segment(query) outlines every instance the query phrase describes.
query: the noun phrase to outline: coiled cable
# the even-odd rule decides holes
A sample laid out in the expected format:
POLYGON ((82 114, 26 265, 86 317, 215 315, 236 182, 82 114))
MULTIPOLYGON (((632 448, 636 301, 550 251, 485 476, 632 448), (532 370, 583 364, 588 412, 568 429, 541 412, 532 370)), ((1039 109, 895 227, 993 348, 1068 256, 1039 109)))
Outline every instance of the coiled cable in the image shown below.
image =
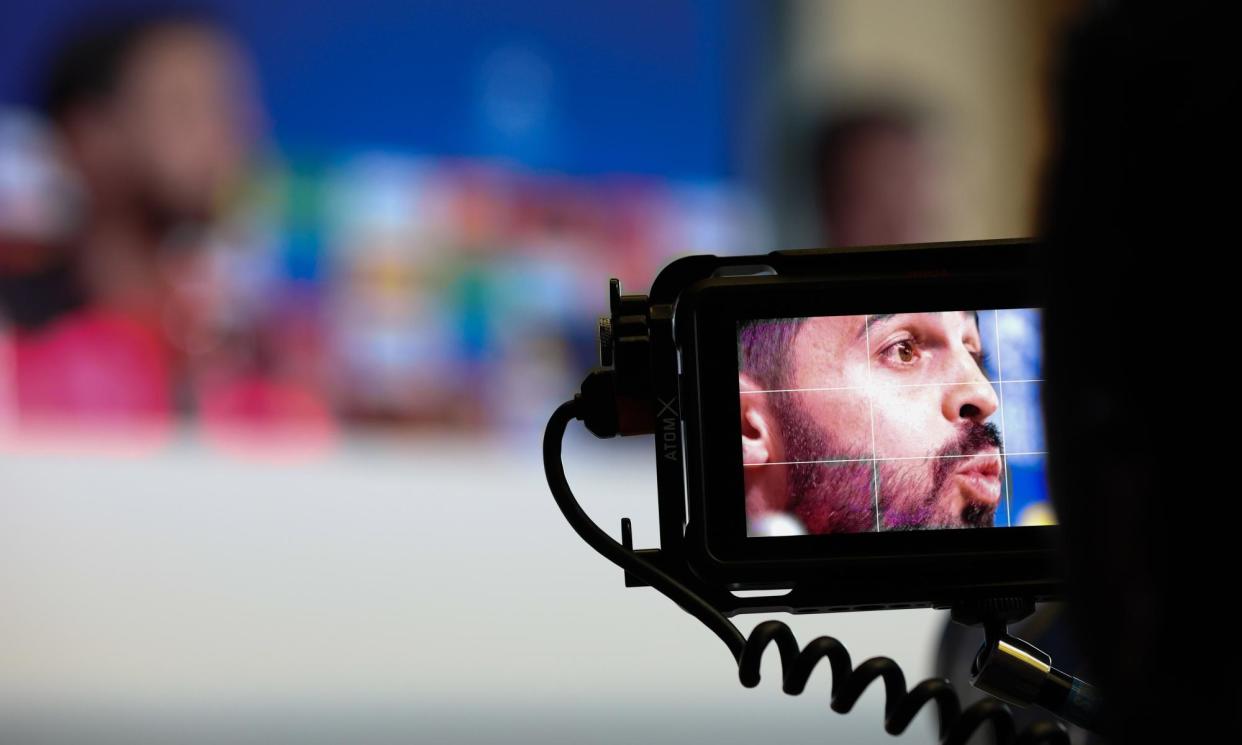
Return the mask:
POLYGON ((893 660, 883 657, 869 659, 854 668, 848 651, 836 638, 820 636, 801 649, 790 627, 779 621, 766 621, 758 625, 746 638, 727 617, 687 586, 633 552, 602 530, 584 511, 570 490, 561 459, 562 441, 569 422, 582 416, 579 397, 558 407, 548 422, 543 443, 544 468, 550 490, 569 524, 585 542, 610 561, 659 590, 715 633, 737 661, 740 682, 747 687, 756 687, 760 681, 760 662, 768 644, 776 642, 782 666, 784 691, 792 696, 802 692, 819 662, 827 658, 832 673, 831 708, 839 713, 849 712, 873 680, 882 679, 885 687, 885 730, 894 735, 902 734, 923 706, 934 701, 939 714, 939 739, 945 745, 964 745, 975 731, 990 722, 999 745, 1070 745, 1065 728, 1049 722, 1037 722, 1018 735, 1009 705, 988 697, 963 710, 957 695, 948 679, 927 679, 907 691, 904 674, 893 660))

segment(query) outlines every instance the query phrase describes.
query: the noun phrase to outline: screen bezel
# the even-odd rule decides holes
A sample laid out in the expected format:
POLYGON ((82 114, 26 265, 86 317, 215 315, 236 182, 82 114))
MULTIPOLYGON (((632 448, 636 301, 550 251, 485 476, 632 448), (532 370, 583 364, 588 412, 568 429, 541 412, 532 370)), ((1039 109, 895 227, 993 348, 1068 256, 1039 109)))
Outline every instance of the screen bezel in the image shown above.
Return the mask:
POLYGON ((982 272, 963 277, 946 276, 819 278, 789 278, 770 276, 717 278, 698 283, 679 298, 675 323, 683 364, 683 400, 689 404, 684 419, 687 448, 688 533, 700 535, 705 552, 700 558, 707 570, 743 587, 748 579, 767 586, 787 584, 781 577, 847 577, 858 581, 892 580, 897 572, 908 586, 958 585, 968 571, 974 583, 1007 585, 1052 582, 1049 566, 1059 530, 1054 526, 771 537, 748 537, 746 527, 739 424, 740 416, 737 353, 737 325, 742 320, 975 309, 1043 308, 1043 296, 1026 276, 982 272))

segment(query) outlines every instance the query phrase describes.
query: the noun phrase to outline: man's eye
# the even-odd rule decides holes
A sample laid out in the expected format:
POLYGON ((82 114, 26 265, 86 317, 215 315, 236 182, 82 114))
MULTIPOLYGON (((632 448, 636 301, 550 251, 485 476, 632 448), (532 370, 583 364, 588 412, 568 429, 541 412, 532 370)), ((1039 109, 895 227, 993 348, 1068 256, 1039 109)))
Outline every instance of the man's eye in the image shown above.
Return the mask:
POLYGON ((905 339, 892 345, 886 350, 885 355, 891 362, 906 365, 913 364, 918 357, 918 349, 913 339, 905 339))

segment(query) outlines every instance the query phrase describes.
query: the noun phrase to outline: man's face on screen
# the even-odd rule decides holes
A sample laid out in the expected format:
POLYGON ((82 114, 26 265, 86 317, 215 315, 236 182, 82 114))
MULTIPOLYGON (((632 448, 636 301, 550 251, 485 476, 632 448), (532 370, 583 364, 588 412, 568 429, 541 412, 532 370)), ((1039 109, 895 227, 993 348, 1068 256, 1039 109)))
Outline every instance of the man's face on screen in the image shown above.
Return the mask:
POLYGON ((974 312, 947 312, 806 319, 795 336, 790 354, 792 390, 777 403, 786 461, 801 461, 789 467, 790 504, 810 533, 948 527, 991 526, 1001 495, 1001 443, 997 428, 989 420, 998 408, 998 399, 983 370, 981 340, 974 312))

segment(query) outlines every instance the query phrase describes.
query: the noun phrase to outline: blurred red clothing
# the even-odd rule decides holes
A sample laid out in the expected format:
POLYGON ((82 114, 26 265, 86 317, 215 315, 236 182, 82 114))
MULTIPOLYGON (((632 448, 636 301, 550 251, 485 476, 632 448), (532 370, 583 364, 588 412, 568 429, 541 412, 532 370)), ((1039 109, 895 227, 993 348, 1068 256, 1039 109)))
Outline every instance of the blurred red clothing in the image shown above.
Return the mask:
POLYGON ((173 410, 171 355, 158 330, 119 313, 95 308, 74 311, 36 329, 11 331, 12 377, 13 398, 18 421, 23 424, 73 424, 119 426, 165 425, 170 421, 173 410))

